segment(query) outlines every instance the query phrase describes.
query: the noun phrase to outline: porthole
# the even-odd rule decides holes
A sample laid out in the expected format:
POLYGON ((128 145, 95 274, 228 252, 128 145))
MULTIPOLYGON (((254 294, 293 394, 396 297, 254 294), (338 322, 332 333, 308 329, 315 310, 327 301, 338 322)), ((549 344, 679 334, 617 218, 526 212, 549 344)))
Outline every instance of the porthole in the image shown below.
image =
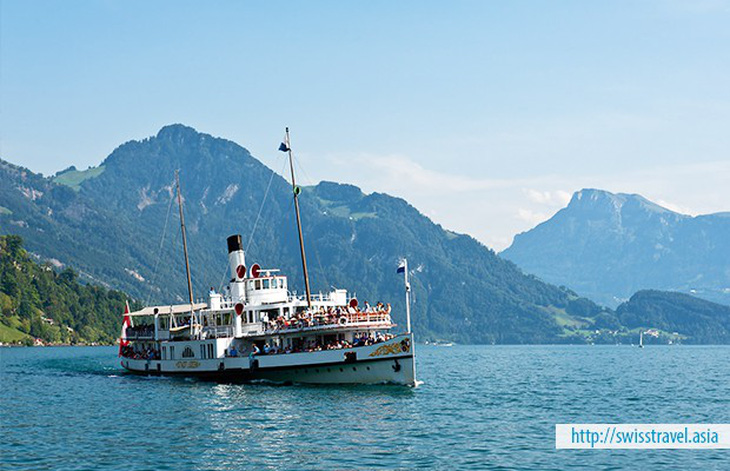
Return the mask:
POLYGON ((370 369, 369 365, 367 368, 368 372, 370 369))
POLYGON ((344 371, 343 368, 339 368, 341 373, 342 372, 344 371))
POLYGON ((351 368, 354 370, 352 371, 356 371, 356 367, 351 368))

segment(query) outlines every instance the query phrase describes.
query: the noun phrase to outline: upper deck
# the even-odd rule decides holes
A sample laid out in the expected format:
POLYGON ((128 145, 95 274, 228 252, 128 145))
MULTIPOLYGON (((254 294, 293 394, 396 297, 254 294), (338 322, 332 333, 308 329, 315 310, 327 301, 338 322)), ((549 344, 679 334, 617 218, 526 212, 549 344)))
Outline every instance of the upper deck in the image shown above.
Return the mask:
POLYGON ((288 295, 286 301, 254 305, 244 305, 218 294, 214 303, 216 310, 204 303, 188 304, 165 306, 151 306, 129 314, 132 322, 126 333, 128 340, 182 340, 197 337, 202 339, 228 337, 257 337, 291 335, 321 331, 329 333, 353 331, 386 330, 394 328, 390 314, 390 308, 385 306, 368 312, 340 304, 342 293, 335 293, 334 297, 320 293, 312 297, 312 308, 310 309, 304 296, 288 295))
POLYGON ((229 258, 231 278, 224 292, 218 293, 211 289, 207 303, 186 304, 165 306, 151 306, 130 314, 130 324, 126 330, 127 340, 171 340, 231 337, 235 338, 292 335, 304 332, 366 330, 385 330, 393 327, 390 315, 390 306, 379 303, 376 309, 359 310, 357 300, 344 289, 335 289, 327 293, 314 293, 308 298, 289 291, 287 277, 272 269, 262 269, 257 263, 247 269, 239 235, 228 238, 229 258))

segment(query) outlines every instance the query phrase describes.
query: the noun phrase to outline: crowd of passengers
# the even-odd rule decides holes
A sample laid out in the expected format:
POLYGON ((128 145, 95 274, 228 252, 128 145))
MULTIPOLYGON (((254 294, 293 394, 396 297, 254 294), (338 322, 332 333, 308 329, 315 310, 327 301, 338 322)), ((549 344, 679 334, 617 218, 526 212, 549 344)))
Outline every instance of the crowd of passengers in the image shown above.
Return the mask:
POLYGON ((126 330, 128 337, 152 337, 154 334, 154 325, 148 324, 142 324, 134 326, 128 326, 126 330))
POLYGON ((391 311, 390 303, 386 304, 379 302, 372 308, 366 300, 363 311, 352 307, 322 307, 316 311, 303 311, 299 312, 292 318, 287 319, 283 316, 268 320, 268 330, 277 330, 291 328, 298 328, 337 324, 343 322, 342 319, 357 317, 362 315, 364 321, 367 314, 376 314, 389 315, 391 311))
MULTIPOLYGON (((336 340, 323 344, 315 340, 312 340, 301 346, 281 348, 275 345, 265 344, 262 349, 255 345, 249 355, 266 355, 311 352, 327 350, 333 350, 372 345, 380 342, 384 342, 392 339, 395 335, 388 333, 378 333, 376 334, 365 334, 354 338, 353 342, 349 342, 345 340, 336 340)), ((246 352, 240 352, 232 345, 227 352, 227 356, 235 357, 240 356, 246 352)))
POLYGON ((157 360, 161 359, 159 350, 157 350, 151 347, 137 349, 129 345, 121 348, 121 353, 123 357, 137 360, 141 359, 150 360, 157 360))

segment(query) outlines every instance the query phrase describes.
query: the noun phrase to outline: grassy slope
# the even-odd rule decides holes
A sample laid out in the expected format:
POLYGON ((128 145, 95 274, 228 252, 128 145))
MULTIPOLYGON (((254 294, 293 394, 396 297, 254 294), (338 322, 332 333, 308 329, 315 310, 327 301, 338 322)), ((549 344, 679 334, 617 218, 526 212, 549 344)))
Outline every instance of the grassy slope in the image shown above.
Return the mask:
POLYGON ((12 327, 6 325, 0 322, 0 342, 5 344, 12 343, 17 343, 21 342, 30 336, 12 327))
POLYGON ((56 183, 68 186, 76 191, 80 191, 80 186, 82 182, 88 179, 96 177, 100 175, 104 172, 105 168, 103 165, 98 167, 90 168, 84 171, 72 170, 58 175, 52 180, 56 183))

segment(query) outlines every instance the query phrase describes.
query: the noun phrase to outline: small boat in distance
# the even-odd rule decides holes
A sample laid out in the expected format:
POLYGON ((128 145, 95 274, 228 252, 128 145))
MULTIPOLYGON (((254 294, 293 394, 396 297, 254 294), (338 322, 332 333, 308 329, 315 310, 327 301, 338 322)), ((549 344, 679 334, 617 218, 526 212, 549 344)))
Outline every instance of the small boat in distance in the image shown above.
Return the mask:
POLYGON ((290 291, 287 278, 274 269, 265 269, 256 264, 247 267, 240 234, 228 236, 227 245, 231 278, 223 294, 211 289, 207 303, 194 303, 179 179, 176 172, 176 184, 186 268, 189 299, 188 304, 149 306, 132 313, 127 306, 123 320, 119 354, 122 367, 133 373, 148 375, 175 375, 229 382, 262 380, 280 383, 356 384, 390 383, 416 386, 415 347, 410 321, 408 269, 407 260, 402 261, 397 271, 404 274, 406 302, 406 331, 395 335, 389 332, 396 326, 392 321, 390 304, 361 305, 343 289, 333 289, 328 294, 311 295, 298 204, 300 189, 296 184, 287 127, 285 141, 278 149, 288 153, 292 175, 292 184, 306 295, 298 296, 290 291))
POLYGON ((640 333, 640 337, 639 348, 644 348, 643 340, 643 336, 644 332, 642 330, 640 333))

